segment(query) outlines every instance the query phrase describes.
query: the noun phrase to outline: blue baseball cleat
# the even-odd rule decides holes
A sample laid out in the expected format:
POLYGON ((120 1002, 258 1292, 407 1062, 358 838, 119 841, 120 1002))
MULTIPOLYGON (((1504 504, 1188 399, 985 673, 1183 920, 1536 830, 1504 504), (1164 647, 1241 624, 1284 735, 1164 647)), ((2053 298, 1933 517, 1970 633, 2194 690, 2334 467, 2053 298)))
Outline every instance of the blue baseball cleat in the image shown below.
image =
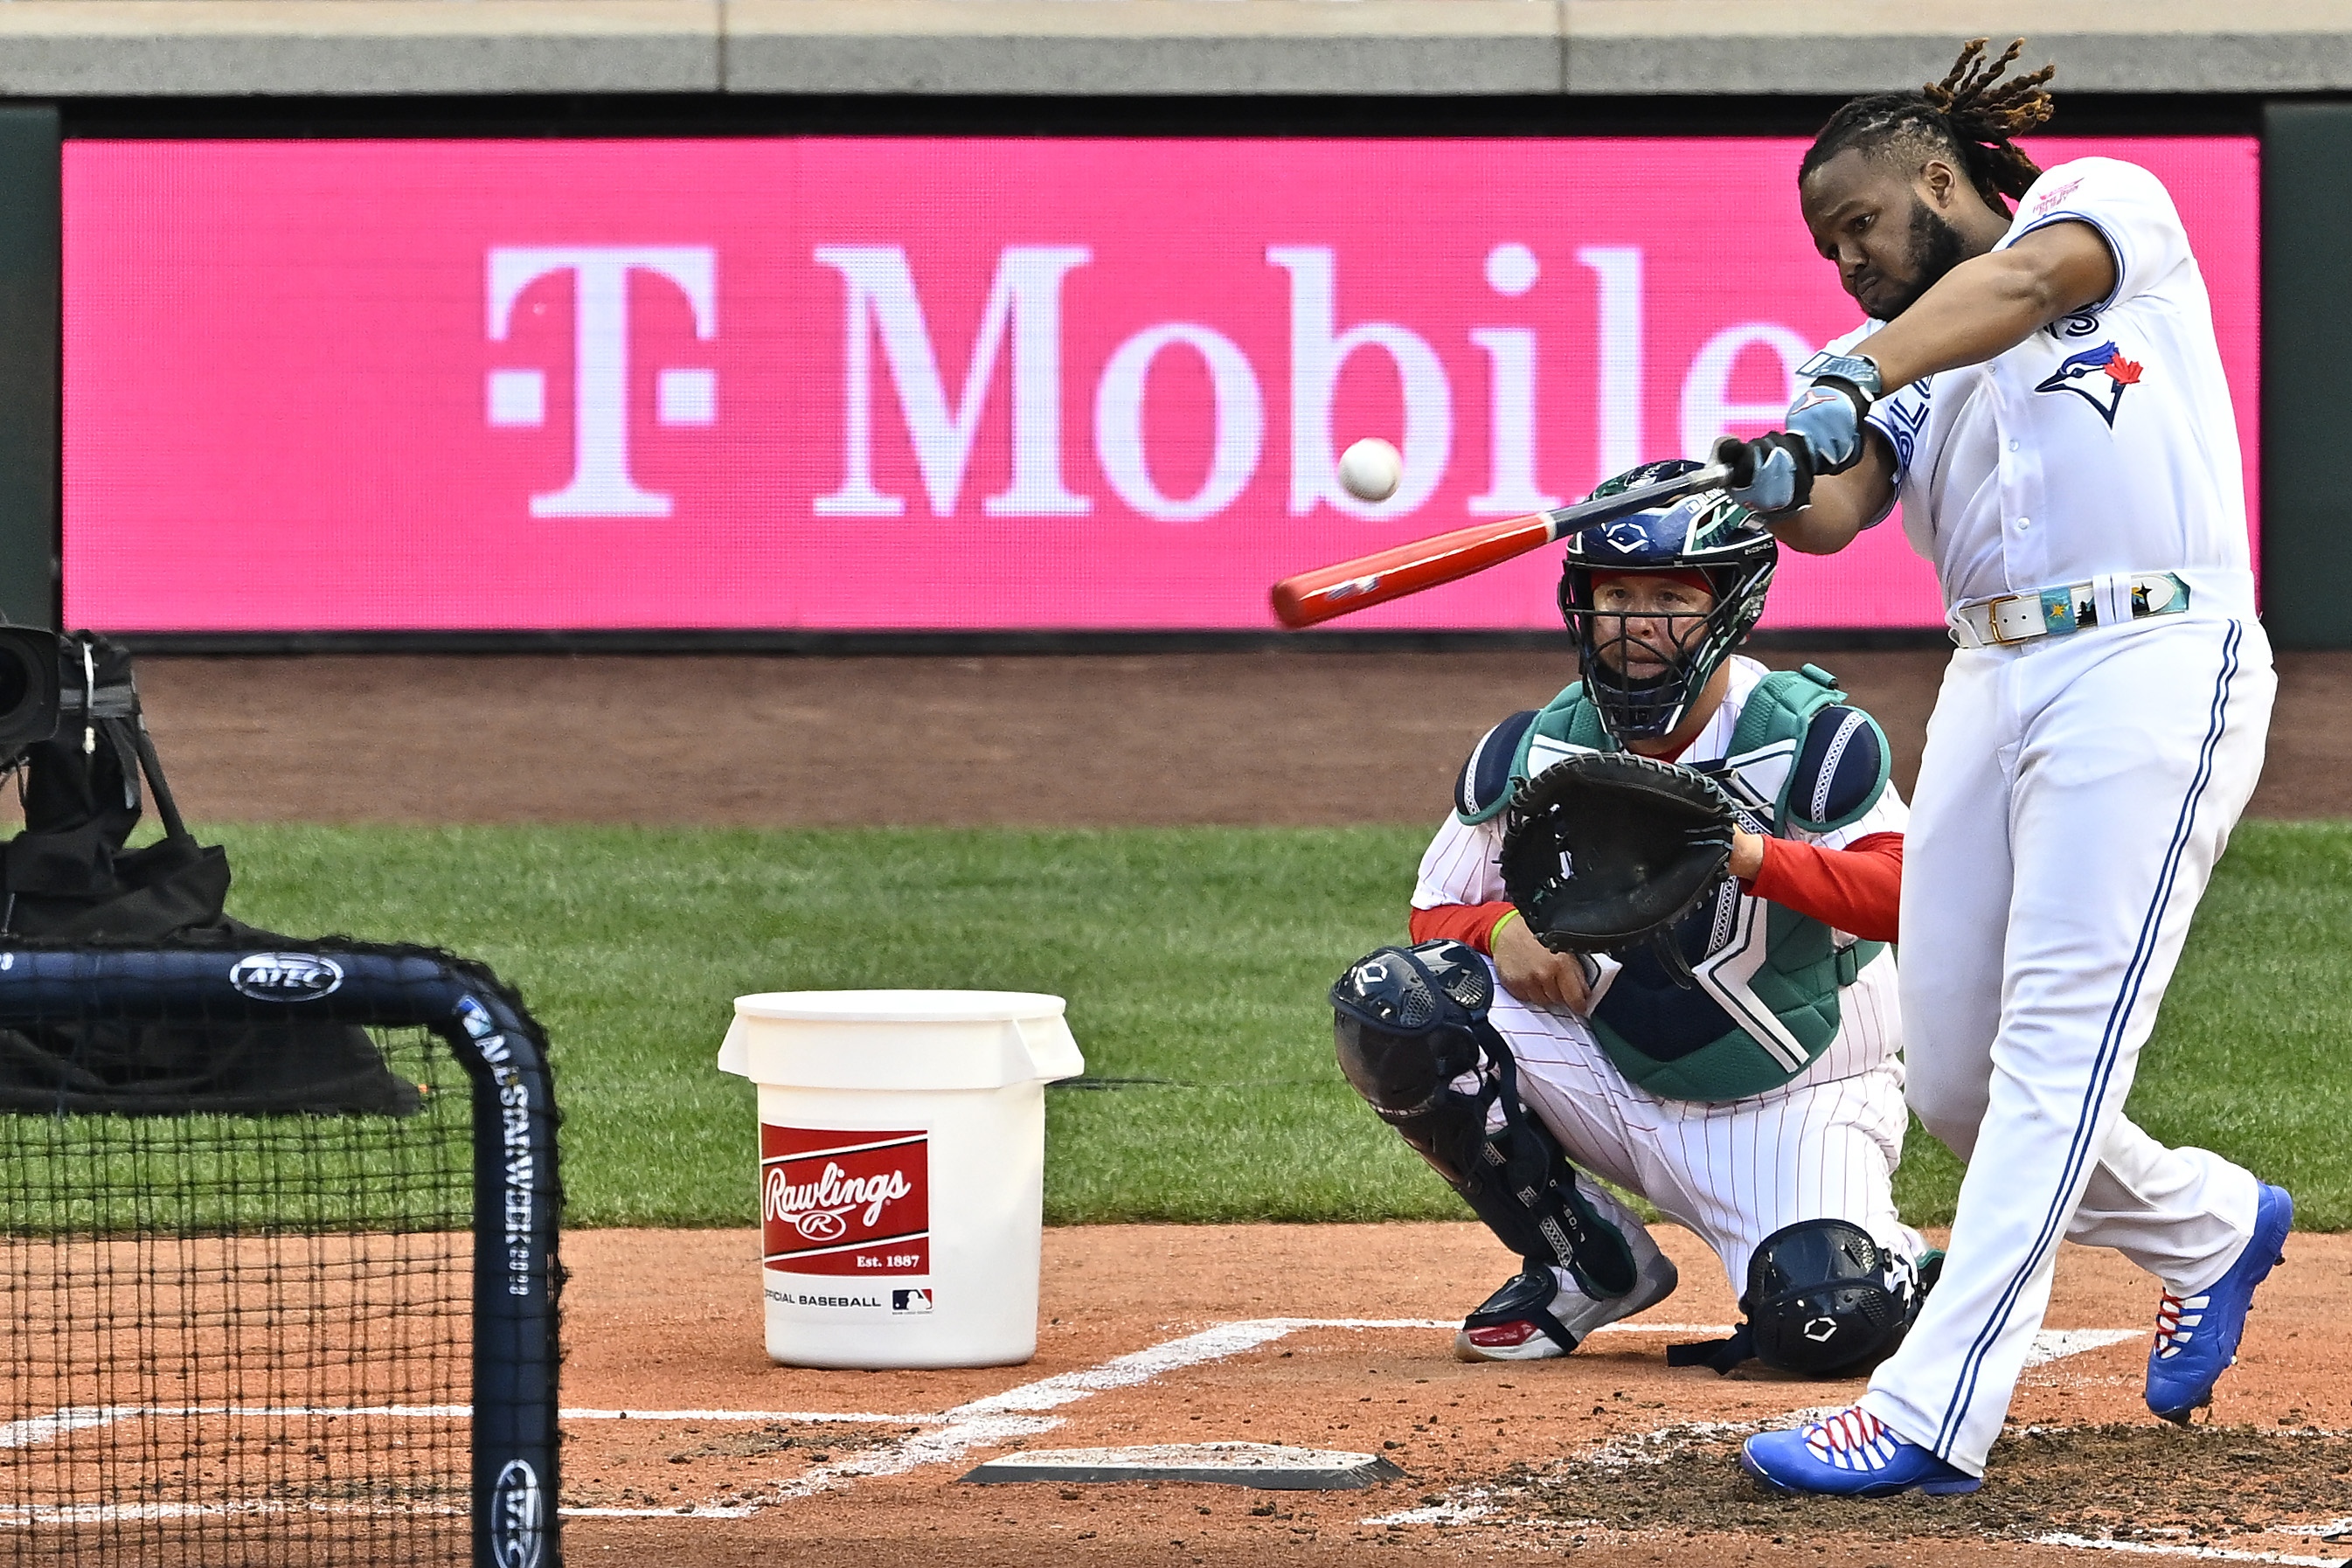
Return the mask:
POLYGON ((2234 1363, 2254 1290, 2284 1259, 2282 1248, 2291 1227, 2294 1205, 2290 1194, 2282 1188, 2265 1184, 2261 1186, 2253 1234, 2228 1272, 2201 1294, 2183 1298, 2166 1290, 2160 1300, 2154 1342, 2147 1364, 2146 1398, 2149 1410, 2161 1418, 2186 1426, 2193 1411, 2210 1403, 2215 1382, 2234 1363))
POLYGON ((1889 1497, 1915 1489, 1934 1496, 1977 1490, 1982 1481, 1941 1459, 1927 1448, 1904 1440, 1865 1410, 1853 1407, 1793 1430, 1758 1434, 1742 1444, 1741 1467, 1767 1489, 1783 1495, 1830 1495, 1870 1498, 1889 1497))

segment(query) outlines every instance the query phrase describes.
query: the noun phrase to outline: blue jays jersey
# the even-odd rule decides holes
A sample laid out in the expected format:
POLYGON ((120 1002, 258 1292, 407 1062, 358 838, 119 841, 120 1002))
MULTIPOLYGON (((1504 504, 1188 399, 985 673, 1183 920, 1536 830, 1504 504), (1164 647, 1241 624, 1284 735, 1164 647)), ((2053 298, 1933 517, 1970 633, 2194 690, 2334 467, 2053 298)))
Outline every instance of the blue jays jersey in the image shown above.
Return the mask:
MULTIPOLYGON (((2239 616, 2253 612, 2241 450, 2205 283, 2171 198, 2156 176, 2130 163, 2090 157, 2049 169, 2024 195, 2000 249, 2053 223, 2083 222, 2100 233, 2116 262, 2114 291, 2079 314, 2060 319, 1988 363, 1935 374, 1887 395, 1867 416, 1893 445, 1906 531, 1916 551, 1935 564, 1948 605, 2119 574, 2177 571, 2189 582, 2196 609, 2239 616)), ((1837 352, 1864 352, 1874 322, 1832 345, 1837 352)))

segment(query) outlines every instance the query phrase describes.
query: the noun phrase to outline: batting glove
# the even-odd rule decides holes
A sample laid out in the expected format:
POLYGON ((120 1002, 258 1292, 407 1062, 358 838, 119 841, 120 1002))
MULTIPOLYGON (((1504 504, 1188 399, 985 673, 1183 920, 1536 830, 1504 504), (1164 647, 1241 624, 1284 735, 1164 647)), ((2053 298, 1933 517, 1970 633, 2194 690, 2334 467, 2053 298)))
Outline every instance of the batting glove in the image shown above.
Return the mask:
POLYGON ((1748 442, 1727 437, 1719 439, 1712 454, 1715 463, 1731 468, 1732 475, 1725 492, 1734 500, 1770 521, 1786 516, 1807 505, 1814 475, 1812 453, 1804 441, 1785 432, 1773 432, 1748 442))
POLYGON ((1861 458, 1864 447, 1862 421, 1884 389, 1878 366, 1865 356, 1819 353, 1796 373, 1805 382, 1785 417, 1786 431, 1803 439, 1812 454, 1815 474, 1837 474, 1853 467, 1861 458))

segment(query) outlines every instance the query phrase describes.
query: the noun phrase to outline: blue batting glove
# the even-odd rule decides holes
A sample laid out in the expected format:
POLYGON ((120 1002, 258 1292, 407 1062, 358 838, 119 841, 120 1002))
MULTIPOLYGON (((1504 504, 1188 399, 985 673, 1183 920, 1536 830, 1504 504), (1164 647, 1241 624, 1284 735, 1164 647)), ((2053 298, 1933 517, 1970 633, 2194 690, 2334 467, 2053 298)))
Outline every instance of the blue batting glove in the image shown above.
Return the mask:
POLYGON ((1792 513, 1808 502, 1814 474, 1812 454, 1805 442, 1789 433, 1773 432, 1748 442, 1727 437, 1717 441, 1713 455, 1714 462, 1732 468, 1732 479, 1724 489, 1730 499, 1769 520, 1792 513))
POLYGON ((1803 383, 1785 418, 1785 429, 1803 440, 1813 458, 1813 472, 1835 475, 1851 468, 1861 458, 1864 447, 1862 421, 1883 390, 1878 366, 1865 356, 1817 353, 1798 370, 1803 383))

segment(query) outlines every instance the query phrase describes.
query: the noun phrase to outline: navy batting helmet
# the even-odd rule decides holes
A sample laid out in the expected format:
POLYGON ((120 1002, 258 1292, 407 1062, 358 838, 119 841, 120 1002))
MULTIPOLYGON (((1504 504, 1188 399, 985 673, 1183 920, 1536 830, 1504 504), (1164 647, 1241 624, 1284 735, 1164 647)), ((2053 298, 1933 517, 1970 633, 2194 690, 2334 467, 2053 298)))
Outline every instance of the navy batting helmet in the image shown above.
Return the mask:
MULTIPOLYGON (((1667 736, 1684 720, 1692 703, 1759 618, 1778 563, 1778 542, 1748 510, 1717 489, 1581 531, 1568 540, 1558 599, 1565 625, 1577 637, 1586 690, 1610 732, 1620 743, 1667 736), (1595 578, 1624 573, 1693 573, 1701 574, 1711 588, 1713 605, 1702 614, 1643 616, 1668 623, 1671 647, 1644 645, 1645 659, 1628 658, 1627 615, 1601 613, 1594 595, 1595 578), (1631 664, 1661 660, 1666 665, 1657 676, 1629 675, 1631 664)), ((1591 500, 1681 476, 1702 465, 1677 458, 1643 466, 1602 482, 1591 500)))

